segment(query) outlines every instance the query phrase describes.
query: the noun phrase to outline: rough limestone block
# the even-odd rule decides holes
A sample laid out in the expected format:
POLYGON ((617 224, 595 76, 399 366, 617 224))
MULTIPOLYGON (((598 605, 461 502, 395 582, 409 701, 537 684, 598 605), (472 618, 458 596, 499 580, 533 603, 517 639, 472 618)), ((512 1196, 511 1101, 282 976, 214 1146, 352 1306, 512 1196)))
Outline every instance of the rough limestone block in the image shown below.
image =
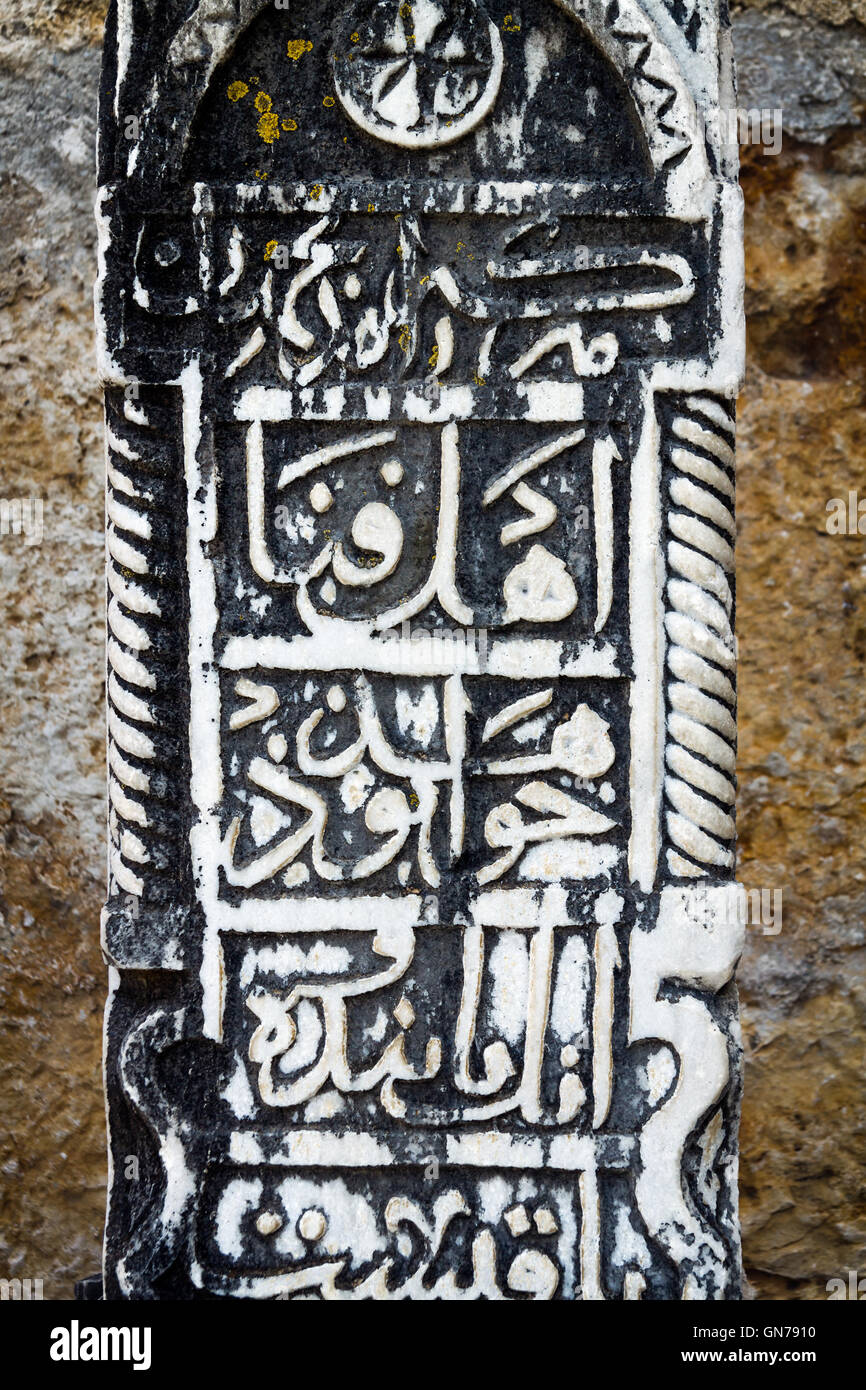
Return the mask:
POLYGON ((268 3, 263 0, 118 0, 110 12, 102 94, 98 319, 107 413, 111 886, 102 930, 112 965, 106 1064, 112 1168, 104 1276, 107 1298, 736 1299, 740 1290, 735 1167, 739 1060, 734 970, 743 939, 734 868, 734 405, 742 357, 741 221, 734 152, 716 115, 734 100, 728 30, 714 3, 452 0, 268 3))

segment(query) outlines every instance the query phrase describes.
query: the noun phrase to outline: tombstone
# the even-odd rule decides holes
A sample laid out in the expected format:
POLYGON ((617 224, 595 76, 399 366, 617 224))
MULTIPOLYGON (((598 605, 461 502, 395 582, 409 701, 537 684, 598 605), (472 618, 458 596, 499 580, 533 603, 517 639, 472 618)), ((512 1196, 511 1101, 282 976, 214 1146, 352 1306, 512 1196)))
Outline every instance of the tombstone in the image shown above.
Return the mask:
POLYGON ((734 101, 729 32, 711 0, 357 0, 279 4, 258 0, 116 0, 109 17, 101 98, 98 321, 107 415, 110 890, 102 930, 111 976, 105 1051, 111 1163, 104 1278, 106 1299, 680 1300, 739 1297, 736 1148, 740 1063, 734 971, 744 935, 734 872, 734 401, 743 357, 741 219, 735 154, 718 119, 734 101))

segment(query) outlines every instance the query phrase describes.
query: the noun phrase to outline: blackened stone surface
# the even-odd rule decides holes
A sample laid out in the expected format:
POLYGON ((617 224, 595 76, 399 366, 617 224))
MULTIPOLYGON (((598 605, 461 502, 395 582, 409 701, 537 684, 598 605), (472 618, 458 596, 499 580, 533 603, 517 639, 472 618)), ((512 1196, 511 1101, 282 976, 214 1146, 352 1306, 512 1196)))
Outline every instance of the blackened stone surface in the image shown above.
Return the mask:
POLYGON ((732 97, 727 32, 712 4, 696 8, 683 28, 648 4, 361 3, 347 8, 202 3, 127 4, 111 10, 102 89, 99 326, 107 411, 111 885, 103 939, 116 968, 106 1037, 112 1168, 105 1273, 108 1298, 545 1299, 734 1298, 740 1289, 735 1175, 739 1053, 733 974, 743 935, 734 883, 733 404, 741 367, 741 228, 732 154, 711 116, 732 97))

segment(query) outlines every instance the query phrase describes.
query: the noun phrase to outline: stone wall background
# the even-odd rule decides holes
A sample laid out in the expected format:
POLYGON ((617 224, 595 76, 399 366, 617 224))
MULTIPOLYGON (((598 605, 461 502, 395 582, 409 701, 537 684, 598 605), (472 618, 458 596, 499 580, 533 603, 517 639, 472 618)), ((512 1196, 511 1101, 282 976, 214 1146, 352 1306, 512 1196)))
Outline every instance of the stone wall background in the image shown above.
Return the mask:
MULTIPOLYGON (((866 1087, 866 540, 826 533, 826 501, 866 482, 866 0, 762 0, 733 11, 742 107, 783 108, 786 138, 777 158, 744 148, 742 181, 746 197, 749 369, 740 407, 738 577, 740 664, 740 881, 750 888, 783 889, 783 926, 775 937, 751 928, 740 974, 747 1063, 741 1182, 745 1259, 755 1297, 778 1299, 824 1299, 826 1280, 852 1268, 866 1275, 866 1087)), ((41 547, 0 539, 0 1235, 0 1276, 43 1277, 46 1297, 71 1298, 73 1281, 98 1267, 105 1180, 100 1055, 105 974, 97 943, 104 874, 102 503, 103 469, 100 408, 92 355, 93 147, 104 0, 0 0, 0 497, 43 497, 45 535, 41 547)))

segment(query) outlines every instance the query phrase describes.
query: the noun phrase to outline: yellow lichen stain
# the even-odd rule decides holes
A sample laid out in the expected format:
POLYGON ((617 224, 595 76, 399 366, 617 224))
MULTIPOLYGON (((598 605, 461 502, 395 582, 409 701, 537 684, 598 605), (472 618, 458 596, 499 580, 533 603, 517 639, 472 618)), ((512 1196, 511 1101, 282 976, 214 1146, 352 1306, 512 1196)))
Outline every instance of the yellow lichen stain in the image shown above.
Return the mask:
POLYGON ((368 210, 367 208, 368 213, 375 213, 376 209, 376 204, 372 202, 368 204, 368 210))
POLYGON ((433 348, 428 361, 428 365, 433 369, 437 368, 439 355, 439 348, 437 344, 433 348))
POLYGON ((404 255, 404 248, 399 245, 396 248, 396 253, 399 259, 403 259, 404 255))
POLYGON ((272 98, 266 93, 260 92, 256 95, 254 103, 257 110, 261 113, 266 113, 271 111, 272 107, 272 98))
POLYGON ((298 129, 298 123, 292 118, 284 118, 281 122, 281 126, 284 131, 294 131, 298 129))
POLYGON ((521 26, 520 21, 516 19, 511 13, 504 16, 502 26, 505 31, 511 33, 520 32, 521 26))
POLYGON ((227 95, 232 102, 236 102, 243 98, 249 91, 249 86, 242 81, 234 81, 228 88, 227 95))
POLYGON ((279 116, 276 112, 268 111, 261 115, 257 127, 257 132, 261 139, 271 145, 279 138, 280 132, 279 116))
POLYGON ((268 262, 280 243, 276 240, 272 240, 267 243, 264 254, 264 260, 268 262))
POLYGON ((350 36, 350 40, 353 44, 357 44, 360 40, 360 34, 357 32, 353 32, 350 36))
POLYGON ((481 378, 476 370, 472 375, 472 378, 475 384, 482 387, 486 384, 485 379, 481 378))
POLYGON ((335 105, 335 98, 331 96, 327 96, 323 98, 323 106, 330 108, 335 105))
POLYGON ((410 351, 412 340, 411 330, 407 324, 402 329, 399 335, 398 342, 401 349, 406 355, 410 351))
POLYGON ((412 7, 410 3, 404 3, 400 5, 399 13, 402 18, 412 18, 412 7))
POLYGON ((306 52, 311 51, 313 47, 313 43, 309 40, 295 39, 287 42, 287 55, 293 61, 298 61, 306 52))
POLYGON ((256 178, 263 180, 268 179, 268 173, 255 170, 254 173, 256 178))
POLYGON ((458 253, 463 250, 465 250, 465 244, 462 240, 457 242, 456 248, 456 252, 458 253))
POLYGON ((430 275, 424 275, 419 281, 419 285, 423 286, 430 281, 430 275))
POLYGON ((317 184, 312 187, 310 191, 309 198, 314 201, 317 201, 321 196, 324 190, 322 184, 317 184))

